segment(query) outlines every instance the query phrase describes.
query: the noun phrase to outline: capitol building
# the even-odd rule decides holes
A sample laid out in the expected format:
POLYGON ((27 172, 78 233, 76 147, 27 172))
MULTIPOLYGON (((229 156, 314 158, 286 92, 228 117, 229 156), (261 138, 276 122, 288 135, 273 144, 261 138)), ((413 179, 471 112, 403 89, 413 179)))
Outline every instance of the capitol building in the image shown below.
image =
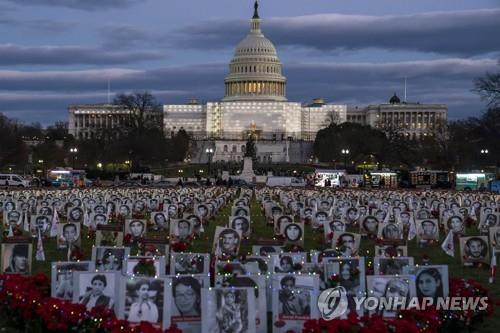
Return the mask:
MULTIPOLYGON (((398 126, 405 135, 418 138, 431 132, 433 125, 447 117, 447 105, 433 104, 402 103, 396 95, 386 104, 357 108, 348 107, 344 104, 326 104, 322 98, 316 98, 310 104, 288 101, 286 94, 287 80, 283 73, 283 67, 275 47, 271 41, 264 36, 256 1, 249 33, 237 46, 233 58, 229 64, 229 72, 224 81, 224 98, 220 101, 209 102, 202 104, 193 98, 186 104, 177 105, 169 104, 163 106, 163 128, 166 136, 171 136, 181 129, 189 133, 194 140, 193 150, 191 158, 192 162, 204 162, 207 158, 206 153, 207 148, 213 148, 213 161, 237 161, 242 160, 248 135, 252 134, 256 139, 257 159, 263 162, 307 162, 312 156, 312 144, 318 131, 333 121, 340 123, 348 121, 376 127, 389 124, 398 126)), ((76 138, 83 139, 92 137, 99 126, 89 126, 94 120, 94 124, 101 124, 97 119, 104 118, 105 126, 114 126, 109 124, 109 116, 119 119, 116 105, 93 105, 70 105, 69 110, 69 130, 76 138)))

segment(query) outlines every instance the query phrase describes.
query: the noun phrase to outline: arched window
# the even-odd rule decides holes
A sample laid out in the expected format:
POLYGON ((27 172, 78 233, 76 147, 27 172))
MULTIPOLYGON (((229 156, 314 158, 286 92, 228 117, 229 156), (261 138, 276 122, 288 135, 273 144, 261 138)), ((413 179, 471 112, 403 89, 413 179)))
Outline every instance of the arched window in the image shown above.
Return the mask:
POLYGON ((228 152, 228 146, 226 145, 224 145, 223 150, 223 152, 228 152))

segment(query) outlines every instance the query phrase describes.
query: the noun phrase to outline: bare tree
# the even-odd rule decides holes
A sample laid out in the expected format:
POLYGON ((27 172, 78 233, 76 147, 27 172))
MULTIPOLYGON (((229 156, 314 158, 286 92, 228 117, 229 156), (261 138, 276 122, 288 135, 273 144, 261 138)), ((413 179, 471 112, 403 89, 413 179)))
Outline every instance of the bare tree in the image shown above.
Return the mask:
POLYGON ((324 126, 327 127, 333 124, 337 125, 340 124, 341 120, 339 115, 336 111, 332 110, 326 116, 324 122, 324 126))
POLYGON ((140 134, 149 129, 161 127, 162 123, 158 121, 161 116, 161 106, 156 101, 155 97, 150 92, 136 92, 131 94, 118 94, 114 100, 114 104, 121 106, 126 110, 130 112, 126 126, 125 126, 129 132, 134 132, 140 134))
MULTIPOLYGON (((493 107, 500 106, 500 70, 496 73, 488 73, 483 77, 475 79, 474 83, 474 87, 473 91, 477 92, 482 98, 488 101, 488 106, 493 107)), ((499 63, 500 66, 500 60, 499 63)))

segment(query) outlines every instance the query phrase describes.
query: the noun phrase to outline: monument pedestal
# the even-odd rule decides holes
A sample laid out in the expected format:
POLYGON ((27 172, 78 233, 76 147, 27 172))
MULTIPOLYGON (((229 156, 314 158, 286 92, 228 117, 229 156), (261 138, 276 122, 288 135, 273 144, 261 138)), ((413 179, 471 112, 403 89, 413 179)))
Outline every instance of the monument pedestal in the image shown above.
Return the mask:
POLYGON ((243 169, 239 178, 244 180, 248 182, 253 182, 256 176, 253 170, 253 162, 251 157, 244 157, 243 165, 243 169))

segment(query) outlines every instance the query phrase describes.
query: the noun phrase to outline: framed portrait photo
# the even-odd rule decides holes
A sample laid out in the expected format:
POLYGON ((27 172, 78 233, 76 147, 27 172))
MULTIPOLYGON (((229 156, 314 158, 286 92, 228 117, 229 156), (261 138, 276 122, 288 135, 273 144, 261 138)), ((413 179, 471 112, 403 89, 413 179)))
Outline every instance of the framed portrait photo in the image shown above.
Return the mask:
POLYGON ((126 235, 130 234, 134 239, 144 237, 145 234, 147 229, 147 224, 146 220, 138 219, 128 219, 126 220, 125 221, 125 227, 124 231, 126 235))
POLYGON ((110 271, 121 272, 123 269, 123 265, 124 261, 129 255, 130 248, 126 247, 92 247, 92 261, 94 264, 96 271, 110 271))
POLYGON ((488 236, 472 236, 470 237, 460 237, 460 251, 463 264, 467 264, 468 265, 476 263, 490 264, 490 253, 489 249, 488 236))
POLYGON ((303 246, 304 242, 304 224, 302 223, 284 223, 279 227, 281 227, 280 234, 284 236, 285 240, 285 244, 291 244, 303 246))
POLYGON ((391 275, 402 274, 410 268, 414 266, 414 257, 396 257, 392 258, 382 257, 374 257, 374 275, 391 275))
POLYGON ((280 245, 252 245, 252 252, 254 255, 263 256, 269 257, 272 254, 279 254, 283 252, 282 246, 280 245))
POLYGON ((439 225, 438 220, 434 219, 424 219, 422 220, 416 220, 417 240, 422 240, 427 241, 431 240, 438 241, 439 239, 439 225))
MULTIPOLYGON (((415 275, 369 275, 366 277, 367 281, 367 290, 368 296, 382 298, 382 297, 396 299, 403 299, 409 302, 411 297, 416 297, 415 279, 415 275)), ((370 315, 376 313, 389 318, 397 316, 397 309, 389 308, 390 309, 385 308, 379 309, 377 306, 377 310, 370 311, 370 315)))
POLYGON ((57 225, 57 249, 66 249, 70 246, 75 247, 80 247, 81 243, 81 223, 76 223, 69 222, 67 223, 61 223, 57 225))
POLYGON ((425 265, 423 266, 414 266, 409 268, 404 274, 410 274, 415 276, 416 280, 416 294, 418 298, 428 297, 432 298, 435 305, 438 297, 448 297, 449 293, 449 284, 448 265, 425 265))
POLYGON ((116 314, 116 304, 119 286, 118 273, 114 272, 89 272, 73 271, 73 284, 74 288, 73 295, 73 303, 79 303, 86 306, 87 310, 91 310, 95 306, 100 305, 112 309, 116 314))
POLYGON ((204 310, 202 314, 202 327, 208 332, 241 332, 256 333, 255 295, 253 288, 224 288, 202 289, 202 302, 204 310))
POLYGON ((170 275, 180 275, 203 274, 208 274, 209 270, 210 257, 208 253, 172 253, 170 260, 170 275))
POLYGON ((157 230, 161 231, 170 230, 169 223, 168 215, 164 212, 152 212, 151 215, 150 221, 152 225, 153 230, 157 230))
POLYGON ((170 278, 172 283, 170 301, 171 299, 171 322, 176 324, 183 332, 192 333, 201 332, 202 330, 201 324, 203 307, 202 308, 201 290, 210 286, 208 275, 194 275, 185 275, 173 276, 170 278))
POLYGON ((229 219, 229 223, 228 227, 241 232, 242 237, 249 237, 251 232, 251 224, 249 216, 242 215, 244 216, 230 216, 229 219))
POLYGON ((2 260, 2 273, 17 274, 30 275, 32 266, 32 245, 30 241, 26 240, 25 242, 13 243, 9 243, 11 242, 1 244, 2 260))
POLYGON ((359 234, 347 232, 340 233, 334 233, 332 241, 332 248, 336 250, 339 256, 347 257, 356 256, 358 255, 359 245, 360 245, 361 235, 359 234))
POLYGON ((384 257, 393 257, 404 256, 408 256, 408 247, 405 245, 375 245, 375 256, 384 257))
POLYGON ((215 232, 213 243, 213 248, 212 252, 218 257, 231 256, 238 254, 241 242, 241 233, 234 229, 217 226, 215 232))
POLYGON ((115 246, 119 247, 123 245, 124 234, 121 225, 97 225, 95 245, 98 246, 115 246))
MULTIPOLYGON (((281 332, 285 332, 289 330, 298 331, 302 330, 304 321, 311 319, 317 319, 319 316, 317 303, 317 299, 319 291, 319 275, 313 275, 277 274, 272 275, 272 287, 274 291, 272 295, 272 319, 271 323, 278 321, 282 321, 286 324, 278 330, 281 332)), ((273 328, 274 332, 278 331, 273 328)))
POLYGON ((166 269, 165 266, 165 257, 162 256, 158 257, 132 256, 129 256, 125 259, 124 270, 124 274, 129 275, 145 277, 161 277, 165 276, 166 269))
POLYGON ((92 261, 81 261, 77 262, 53 262, 51 272, 51 297, 66 300, 73 301, 74 283, 73 274, 75 271, 88 272, 94 271, 94 265, 92 261))
POLYGON ((169 297, 171 293, 170 289, 171 287, 168 279, 158 278, 149 278, 129 276, 122 276, 119 291, 119 304, 118 309, 119 317, 129 321, 130 323, 138 325, 142 321, 150 323, 153 327, 164 329, 170 327, 170 321, 171 315, 169 297))
POLYGON ((194 230, 191 221, 187 219, 172 219, 170 223, 170 240, 173 241, 191 242, 194 230))

